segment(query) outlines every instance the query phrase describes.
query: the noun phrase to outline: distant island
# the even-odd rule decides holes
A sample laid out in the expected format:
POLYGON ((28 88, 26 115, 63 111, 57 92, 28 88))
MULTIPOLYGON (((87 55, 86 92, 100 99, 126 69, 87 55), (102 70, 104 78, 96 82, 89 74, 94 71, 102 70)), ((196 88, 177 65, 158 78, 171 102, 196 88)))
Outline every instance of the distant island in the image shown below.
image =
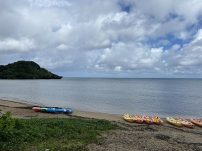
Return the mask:
POLYGON ((46 69, 45 68, 41 68, 38 64, 32 61, 19 61, 6 65, 0 65, 0 79, 60 79, 63 77, 52 73, 46 69))

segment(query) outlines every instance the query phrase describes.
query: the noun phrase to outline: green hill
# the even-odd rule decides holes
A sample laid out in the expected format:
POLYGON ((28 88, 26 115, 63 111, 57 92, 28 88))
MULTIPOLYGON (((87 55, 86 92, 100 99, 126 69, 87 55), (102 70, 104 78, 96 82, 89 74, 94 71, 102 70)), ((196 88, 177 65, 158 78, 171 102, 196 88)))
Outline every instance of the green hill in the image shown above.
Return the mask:
POLYGON ((0 65, 0 79, 61 79, 62 77, 52 73, 45 69, 40 67, 38 64, 32 61, 20 61, 5 65, 0 65))

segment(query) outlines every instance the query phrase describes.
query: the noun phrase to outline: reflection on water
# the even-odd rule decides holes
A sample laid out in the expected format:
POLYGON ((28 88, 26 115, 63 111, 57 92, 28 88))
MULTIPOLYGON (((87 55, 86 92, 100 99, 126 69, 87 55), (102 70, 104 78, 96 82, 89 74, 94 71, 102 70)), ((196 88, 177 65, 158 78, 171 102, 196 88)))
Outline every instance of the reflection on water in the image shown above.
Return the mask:
POLYGON ((198 79, 104 79, 70 78, 59 80, 0 80, 0 98, 8 99, 21 100, 53 106, 65 106, 83 110, 92 111, 121 114, 125 112, 147 114, 151 115, 156 114, 163 116, 169 115, 198 116, 198 117, 202 116, 202 80, 198 79))

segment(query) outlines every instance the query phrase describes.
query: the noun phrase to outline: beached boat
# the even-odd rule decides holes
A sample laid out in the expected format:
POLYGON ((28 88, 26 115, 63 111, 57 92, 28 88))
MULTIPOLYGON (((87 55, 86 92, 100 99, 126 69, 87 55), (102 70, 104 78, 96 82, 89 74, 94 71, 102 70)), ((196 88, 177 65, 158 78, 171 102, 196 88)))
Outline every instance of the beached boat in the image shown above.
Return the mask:
POLYGON ((134 118, 128 114, 127 113, 123 115, 123 119, 128 122, 133 123, 134 122, 134 118))
POLYGON ((187 120, 186 119, 178 118, 176 119, 180 122, 181 122, 183 126, 190 128, 194 128, 194 124, 193 124, 187 120))
POLYGON ((44 107, 46 108, 41 108, 42 113, 43 112, 52 113, 61 113, 70 114, 74 111, 70 108, 66 108, 54 107, 44 107))
POLYGON ((34 110, 36 112, 40 112, 40 107, 36 106, 38 107, 33 107, 32 110, 34 110))
POLYGON ((152 116, 152 123, 159 125, 162 125, 163 124, 163 120, 159 117, 158 116, 154 116, 153 118, 152 116))
POLYGON ((73 112, 72 109, 68 108, 55 108, 56 113, 72 113, 73 112))
POLYGON ((181 122, 180 121, 175 119, 176 118, 171 117, 167 117, 166 119, 168 123, 172 124, 173 125, 178 127, 182 127, 183 126, 181 122))
POLYGON ((40 107, 40 112, 47 112, 47 109, 49 108, 45 107, 40 107))
POLYGON ((36 112, 46 112, 47 110, 47 108, 45 107, 40 107, 36 106, 38 107, 33 107, 32 110, 34 110, 36 112))
POLYGON ((61 113, 70 114, 74 111, 70 108, 66 108, 52 107, 35 107, 31 108, 36 112, 40 112, 51 113, 61 113))
POLYGON ((202 127, 202 119, 191 119, 191 122, 196 125, 200 127, 202 127))
POLYGON ((132 116, 132 117, 134 121, 135 122, 141 124, 144 122, 143 117, 144 116, 139 115, 136 115, 132 116))
POLYGON ((48 107, 46 111, 48 113, 56 113, 55 108, 53 107, 48 107))
POLYGON ((152 119, 148 116, 143 116, 143 122, 147 124, 152 124, 152 119))

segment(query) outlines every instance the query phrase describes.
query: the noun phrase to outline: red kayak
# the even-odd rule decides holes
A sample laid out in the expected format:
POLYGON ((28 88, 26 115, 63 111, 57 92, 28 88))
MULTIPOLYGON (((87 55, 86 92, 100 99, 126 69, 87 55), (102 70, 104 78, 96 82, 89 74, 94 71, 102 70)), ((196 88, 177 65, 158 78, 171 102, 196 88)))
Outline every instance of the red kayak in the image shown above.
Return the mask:
POLYGON ((141 124, 143 123, 143 116, 139 115, 135 115, 133 116, 134 122, 141 124))
POLYGON ((202 119, 191 119, 191 122, 196 125, 200 127, 202 127, 202 119))
POLYGON ((32 110, 34 110, 36 112, 40 112, 41 108, 39 107, 33 107, 32 110))

